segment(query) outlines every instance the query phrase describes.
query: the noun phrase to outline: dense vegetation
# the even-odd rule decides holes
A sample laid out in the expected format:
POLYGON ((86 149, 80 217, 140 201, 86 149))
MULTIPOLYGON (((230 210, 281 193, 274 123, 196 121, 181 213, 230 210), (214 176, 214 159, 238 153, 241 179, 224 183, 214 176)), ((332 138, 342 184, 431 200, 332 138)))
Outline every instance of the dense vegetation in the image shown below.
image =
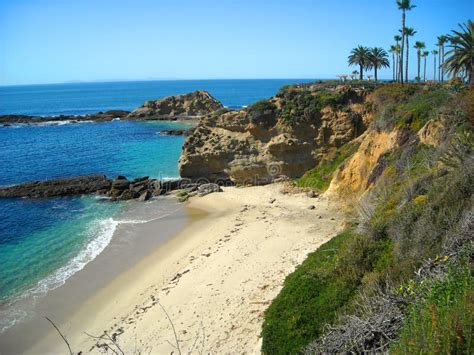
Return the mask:
POLYGON ((288 125, 293 126, 305 121, 312 121, 319 117, 321 109, 329 106, 335 109, 347 102, 350 96, 350 92, 344 92, 327 89, 320 85, 317 90, 309 90, 287 87, 281 89, 277 96, 277 97, 281 98, 282 106, 281 119, 288 125))
MULTIPOLYGON (((266 312, 263 330, 263 352, 267 354, 294 354, 304 351, 308 353, 385 350, 398 338, 390 350, 396 353, 452 352, 472 353, 474 349, 472 340, 473 326, 472 236, 474 227, 473 193, 474 187, 474 139, 472 123, 474 103, 473 89, 460 89, 456 86, 426 87, 415 85, 386 85, 375 91, 370 105, 375 117, 371 129, 398 130, 405 138, 398 147, 383 157, 382 168, 374 179, 374 185, 355 208, 357 218, 353 226, 318 249, 285 280, 284 288, 266 312), (435 146, 421 144, 416 133, 428 120, 449 119, 441 143, 435 146)), ((298 184, 323 190, 327 187, 334 169, 358 147, 349 144, 340 148, 332 158, 322 163, 299 180, 298 184)))

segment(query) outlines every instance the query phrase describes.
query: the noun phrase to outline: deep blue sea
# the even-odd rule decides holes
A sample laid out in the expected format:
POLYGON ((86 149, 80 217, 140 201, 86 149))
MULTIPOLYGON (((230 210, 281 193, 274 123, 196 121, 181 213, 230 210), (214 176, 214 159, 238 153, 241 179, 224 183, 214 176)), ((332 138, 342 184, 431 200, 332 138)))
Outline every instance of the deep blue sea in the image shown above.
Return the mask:
MULTIPOLYGON (((146 175, 157 178, 169 178, 178 177, 177 163, 184 137, 159 135, 161 130, 183 126, 184 123, 112 121, 103 123, 86 123, 20 125, 0 128, 0 185, 8 185, 34 180, 99 173, 112 177, 120 174, 131 178, 146 175)), ((100 253, 110 241, 117 223, 116 216, 121 212, 122 204, 88 196, 84 197, 36 199, 0 199, 0 303, 8 303, 14 298, 29 292, 40 293, 63 284, 67 279, 100 253)), ((284 84, 311 81, 294 79, 290 80, 213 80, 191 81, 159 81, 61 84, 0 87, 0 114, 56 115, 65 114, 84 114, 113 109, 131 110, 147 100, 203 89, 208 91, 225 105, 231 108, 238 108, 274 95, 284 84)), ((0 322, 0 330, 6 325, 0 322)))

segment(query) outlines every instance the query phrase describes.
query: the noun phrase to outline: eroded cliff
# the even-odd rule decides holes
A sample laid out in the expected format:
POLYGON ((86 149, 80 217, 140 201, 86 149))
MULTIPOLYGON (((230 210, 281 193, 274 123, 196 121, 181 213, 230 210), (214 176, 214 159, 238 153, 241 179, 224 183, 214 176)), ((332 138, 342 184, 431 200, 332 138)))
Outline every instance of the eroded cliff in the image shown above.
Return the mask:
POLYGON ((229 180, 237 184, 260 184, 270 182, 283 175, 292 178, 301 176, 309 169, 315 166, 329 150, 339 147, 362 134, 371 118, 364 102, 369 92, 364 88, 353 89, 347 86, 314 85, 285 87, 273 98, 261 101, 244 110, 213 113, 202 118, 195 131, 186 138, 179 162, 180 176, 195 180, 229 180))

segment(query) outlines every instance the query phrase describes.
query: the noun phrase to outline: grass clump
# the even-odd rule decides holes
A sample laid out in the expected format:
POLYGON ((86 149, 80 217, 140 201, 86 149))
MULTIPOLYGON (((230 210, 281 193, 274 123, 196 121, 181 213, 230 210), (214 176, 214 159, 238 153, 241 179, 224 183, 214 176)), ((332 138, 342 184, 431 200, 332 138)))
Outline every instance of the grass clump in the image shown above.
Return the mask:
POLYGON ((334 155, 328 155, 328 158, 319 163, 317 167, 312 169, 307 172, 300 178, 296 180, 296 185, 300 187, 310 188, 322 192, 328 188, 333 175, 336 170, 343 162, 354 154, 359 145, 353 142, 349 142, 334 151, 334 155))
POLYGON ((394 354, 472 354, 474 350, 474 280, 471 265, 465 265, 460 268, 451 270, 445 279, 436 281, 425 288, 423 297, 411 306, 402 326, 399 340, 391 346, 390 352, 394 354))
POLYGON ((396 110, 395 117, 396 115, 396 126, 399 127, 407 126, 414 131, 418 131, 429 119, 433 118, 438 111, 449 99, 452 95, 447 89, 442 88, 437 90, 419 93, 415 95, 405 103, 400 105, 396 110))
POLYGON ((396 127, 406 127, 416 132, 429 120, 434 117, 445 107, 447 103, 455 98, 456 93, 448 88, 441 87, 437 87, 424 90, 422 86, 416 84, 406 85, 393 84, 380 87, 373 94, 372 105, 375 111, 375 118, 374 123, 375 127, 384 130, 390 130, 396 127))

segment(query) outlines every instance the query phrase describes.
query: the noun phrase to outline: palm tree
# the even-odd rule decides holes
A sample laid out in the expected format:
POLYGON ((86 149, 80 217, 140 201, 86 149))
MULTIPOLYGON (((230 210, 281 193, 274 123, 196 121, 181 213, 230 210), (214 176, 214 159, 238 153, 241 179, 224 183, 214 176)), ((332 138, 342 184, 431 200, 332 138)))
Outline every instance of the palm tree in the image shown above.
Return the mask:
POLYGON ((350 56, 348 58, 349 65, 358 65, 360 70, 359 73, 361 82, 363 79, 363 70, 369 66, 370 66, 370 62, 369 58, 370 52, 369 48, 359 45, 358 47, 354 48, 351 52, 350 56))
POLYGON ((446 54, 448 57, 444 65, 447 71, 455 76, 464 70, 464 74, 467 78, 468 82, 471 86, 474 86, 474 23, 472 20, 468 20, 468 22, 464 24, 459 24, 460 30, 451 32, 454 34, 448 36, 450 43, 449 48, 451 48, 446 54))
POLYGON ((387 52, 382 48, 378 47, 375 47, 370 49, 369 60, 371 64, 372 65, 369 66, 374 68, 374 78, 376 82, 378 79, 378 70, 379 68, 390 67, 390 65, 387 52))
MULTIPOLYGON (((401 56, 403 59, 404 47, 405 28, 406 24, 406 12, 411 10, 416 7, 416 6, 411 3, 411 0, 397 0, 396 3, 398 7, 398 9, 402 11, 402 25, 401 52, 401 56)), ((403 84, 403 60, 400 60, 399 67, 400 82, 403 84)))
POLYGON ((413 36, 418 32, 413 29, 413 28, 408 27, 403 30, 404 31, 400 30, 402 33, 403 31, 405 35, 406 45, 406 55, 405 74, 405 81, 408 82, 408 75, 409 55, 409 37, 412 36, 413 36))
POLYGON ((423 51, 422 56, 424 60, 424 64, 423 77, 423 81, 426 82, 426 74, 427 62, 427 58, 429 55, 429 51, 423 51))
POLYGON ((436 75, 437 69, 436 71, 437 66, 436 68, 437 63, 436 62, 437 56, 439 52, 436 50, 432 50, 432 52, 434 60, 434 76, 433 80, 436 81, 436 75))
POLYGON ((399 64, 401 48, 399 42, 402 41, 402 37, 399 35, 395 35, 394 37, 394 41, 395 39, 397 49, 396 62, 395 75, 395 80, 399 81, 399 64))
POLYGON ((359 74, 360 73, 356 70, 354 70, 351 75, 351 79, 354 80, 356 79, 359 74))
POLYGON ((424 42, 418 41, 416 41, 414 47, 416 50, 417 48, 417 61, 418 59, 417 68, 417 74, 418 81, 421 81, 421 62, 422 50, 426 47, 424 42))
POLYGON ((395 81, 396 79, 396 67, 397 65, 395 56, 397 52, 397 48, 396 45, 391 45, 389 52, 392 54, 392 80, 395 81))
POLYGON ((444 67, 445 49, 445 45, 448 39, 448 37, 444 35, 442 35, 437 37, 438 41, 437 45, 439 46, 439 57, 440 55, 439 62, 439 77, 441 82, 444 82, 444 67))

